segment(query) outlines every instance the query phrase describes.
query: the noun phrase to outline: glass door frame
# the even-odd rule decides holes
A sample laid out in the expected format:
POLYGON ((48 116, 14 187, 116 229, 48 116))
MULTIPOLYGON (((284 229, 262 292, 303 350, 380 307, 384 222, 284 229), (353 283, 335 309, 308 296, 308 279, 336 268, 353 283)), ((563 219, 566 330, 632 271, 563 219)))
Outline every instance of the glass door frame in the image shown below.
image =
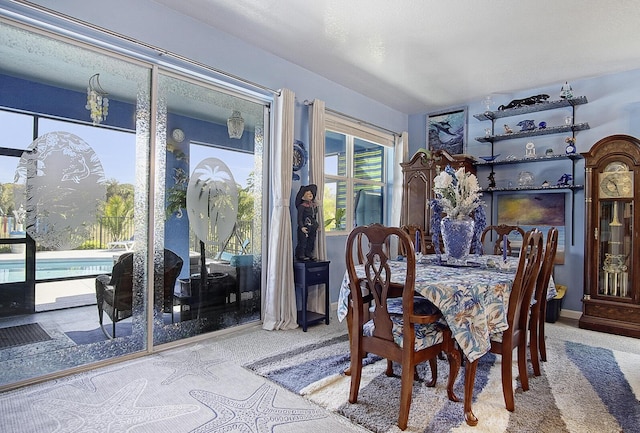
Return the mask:
MULTIPOLYGON (((10 316, 20 314, 30 314, 35 313, 35 275, 36 271, 35 258, 36 246, 35 242, 26 232, 24 238, 0 238, 0 245, 25 245, 24 261, 25 265, 25 280, 14 282, 0 283, 0 295, 2 300, 0 302, 0 317, 10 316)), ((0 147, 0 157, 4 156, 21 158, 25 150, 0 147)))

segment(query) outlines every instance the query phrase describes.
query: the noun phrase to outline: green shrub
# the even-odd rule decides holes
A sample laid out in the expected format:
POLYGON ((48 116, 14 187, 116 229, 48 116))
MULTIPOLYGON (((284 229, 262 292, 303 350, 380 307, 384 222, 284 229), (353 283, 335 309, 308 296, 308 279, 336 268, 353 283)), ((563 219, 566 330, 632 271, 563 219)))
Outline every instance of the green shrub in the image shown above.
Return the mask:
POLYGON ((87 250, 100 249, 104 249, 104 247, 99 241, 95 240, 90 240, 83 242, 83 243, 75 249, 80 250, 87 250))

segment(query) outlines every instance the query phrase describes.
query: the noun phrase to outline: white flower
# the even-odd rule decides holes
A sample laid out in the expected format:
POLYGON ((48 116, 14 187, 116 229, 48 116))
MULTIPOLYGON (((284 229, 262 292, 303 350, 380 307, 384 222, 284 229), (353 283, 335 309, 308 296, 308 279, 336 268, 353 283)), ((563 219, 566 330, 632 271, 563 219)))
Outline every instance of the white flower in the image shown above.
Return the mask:
POLYGON ((469 216, 478 206, 482 205, 480 187, 476 176, 471 173, 466 173, 464 168, 460 168, 455 171, 448 165, 444 170, 434 178, 434 191, 436 195, 436 200, 441 204, 443 212, 447 214, 450 218, 461 218, 465 216, 469 216))

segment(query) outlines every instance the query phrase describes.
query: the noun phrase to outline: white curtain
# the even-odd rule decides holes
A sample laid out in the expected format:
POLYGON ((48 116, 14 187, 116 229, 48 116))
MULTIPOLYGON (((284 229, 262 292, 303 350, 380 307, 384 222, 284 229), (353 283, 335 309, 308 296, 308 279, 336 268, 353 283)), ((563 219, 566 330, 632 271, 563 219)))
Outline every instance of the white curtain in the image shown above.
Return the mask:
POLYGON ((297 327, 297 312, 293 270, 293 255, 290 204, 292 181, 293 140, 294 132, 294 105, 295 93, 288 89, 283 89, 275 102, 274 142, 271 149, 271 187, 273 198, 273 208, 269 231, 267 283, 264 293, 264 302, 263 329, 270 330, 292 329, 297 327))
MULTIPOLYGON (((310 139, 309 154, 309 183, 317 185, 317 190, 316 201, 318 205, 318 220, 320 224, 317 234, 316 242, 315 255, 318 260, 327 260, 326 243, 326 236, 324 228, 324 214, 323 205, 324 183, 325 128, 325 105, 324 101, 315 99, 313 103, 309 108, 309 135, 310 139)), ((325 291, 323 286, 314 286, 310 288, 307 306, 308 310, 325 314, 325 291)))
POLYGON ((394 153, 393 176, 392 197, 391 201, 392 205, 391 218, 390 225, 398 227, 401 221, 401 213, 403 189, 403 177, 402 168, 400 164, 407 161, 408 147, 408 132, 404 132, 399 136, 395 136, 394 153))
MULTIPOLYGON (((408 134, 405 130, 400 136, 395 136, 394 151, 393 178, 391 204, 392 207, 389 225, 399 227, 401 223, 401 219, 403 188, 403 177, 402 168, 400 164, 407 161, 408 151, 408 134)), ((394 242, 391 246, 391 251, 392 257, 398 254, 397 246, 397 242, 394 242)))

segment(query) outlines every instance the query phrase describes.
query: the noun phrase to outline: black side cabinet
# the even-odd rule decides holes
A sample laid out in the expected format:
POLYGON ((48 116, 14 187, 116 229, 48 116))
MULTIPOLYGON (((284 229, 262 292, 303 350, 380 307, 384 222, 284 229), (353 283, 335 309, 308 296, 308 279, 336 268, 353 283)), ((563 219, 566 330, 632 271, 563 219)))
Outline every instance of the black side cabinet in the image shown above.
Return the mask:
POLYGON ((297 322, 302 328, 305 333, 308 326, 320 322, 324 320, 327 325, 329 324, 329 267, 330 261, 294 261, 294 276, 296 293, 300 289, 302 305, 298 305, 298 315, 297 322), (325 295, 325 313, 323 314, 307 310, 308 292, 308 288, 315 285, 324 285, 325 295))

